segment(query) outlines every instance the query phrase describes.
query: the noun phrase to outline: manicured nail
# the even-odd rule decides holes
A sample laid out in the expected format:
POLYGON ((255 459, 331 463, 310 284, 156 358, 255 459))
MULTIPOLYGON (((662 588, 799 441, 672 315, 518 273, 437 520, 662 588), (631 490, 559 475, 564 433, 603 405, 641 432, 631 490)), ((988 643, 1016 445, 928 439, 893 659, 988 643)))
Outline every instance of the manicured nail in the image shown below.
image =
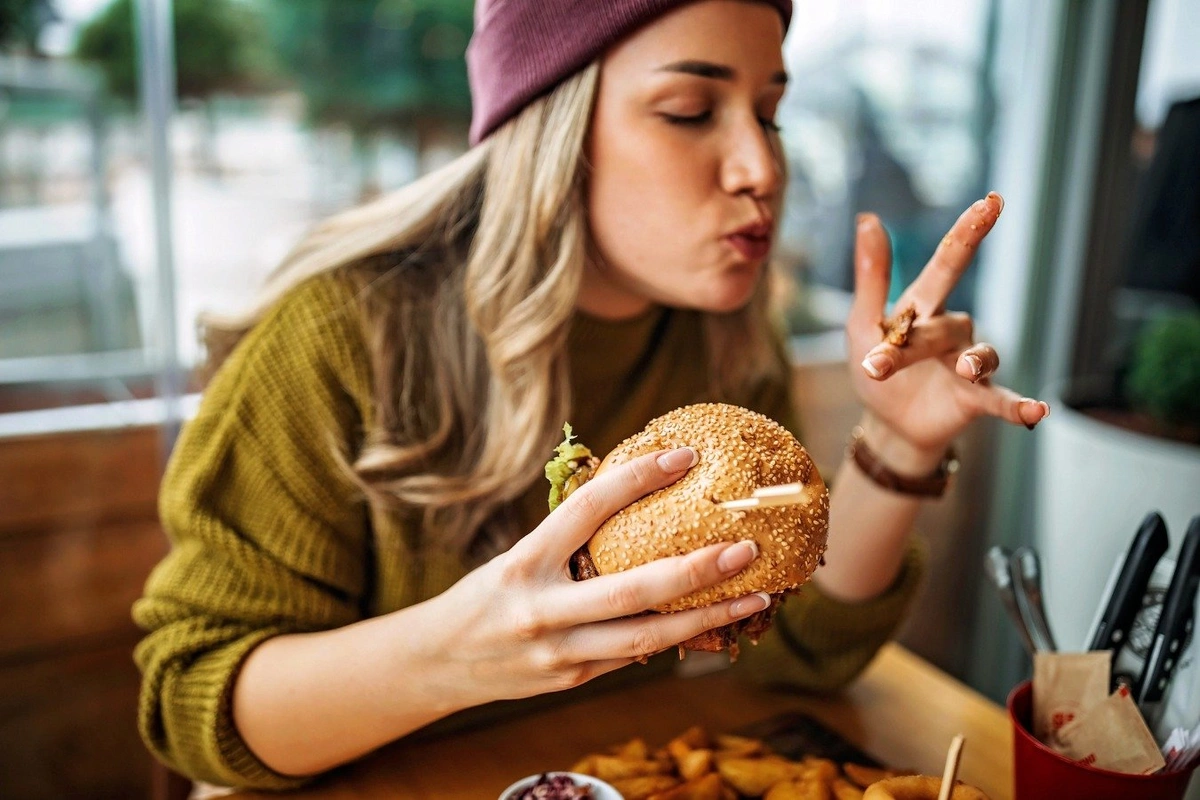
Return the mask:
POLYGON ((689 447, 682 447, 666 453, 657 458, 658 465, 666 472, 676 472, 688 469, 697 463, 698 457, 695 450, 689 447))
POLYGON ((869 356, 862 362, 862 366, 874 379, 881 379, 887 376, 894 368, 894 364, 891 357, 883 353, 879 353, 869 356))
POLYGON ((1030 398, 1023 398, 1020 402, 1018 413, 1026 428, 1033 431, 1040 419, 1030 422, 1025 421, 1032 415, 1034 409, 1040 409, 1040 404, 1036 401, 1030 398))
POLYGON ((741 598, 734 602, 731 608, 732 617, 739 618, 764 610, 769 607, 771 603, 771 599, 769 595, 763 592, 757 592, 757 593, 741 598))
POLYGON ((971 373, 971 378, 972 382, 978 381, 982 374, 983 365, 981 360, 976 354, 967 354, 964 358, 968 365, 971 373))
POLYGON ((758 548, 754 540, 744 540, 725 549, 718 558, 717 565, 718 569, 726 573, 732 573, 740 570, 752 562, 758 556, 758 548))
POLYGON ((1049 404, 1044 401, 1041 401, 1040 404, 1044 411, 1043 418, 1044 419, 1050 415, 1051 411, 1049 404))

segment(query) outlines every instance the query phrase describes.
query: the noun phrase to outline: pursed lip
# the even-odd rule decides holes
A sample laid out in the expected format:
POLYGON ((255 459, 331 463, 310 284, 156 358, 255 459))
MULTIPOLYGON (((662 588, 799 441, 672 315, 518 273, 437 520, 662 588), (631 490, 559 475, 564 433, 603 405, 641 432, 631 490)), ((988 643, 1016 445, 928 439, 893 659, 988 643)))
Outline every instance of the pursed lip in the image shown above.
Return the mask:
POLYGON ((768 218, 751 223, 726 234, 726 238, 740 236, 751 239, 763 239, 770 240, 773 230, 772 220, 768 218))
POLYGON ((737 229, 723 237, 744 259, 755 261, 764 258, 770 251, 773 233, 773 226, 771 221, 768 217, 737 229))

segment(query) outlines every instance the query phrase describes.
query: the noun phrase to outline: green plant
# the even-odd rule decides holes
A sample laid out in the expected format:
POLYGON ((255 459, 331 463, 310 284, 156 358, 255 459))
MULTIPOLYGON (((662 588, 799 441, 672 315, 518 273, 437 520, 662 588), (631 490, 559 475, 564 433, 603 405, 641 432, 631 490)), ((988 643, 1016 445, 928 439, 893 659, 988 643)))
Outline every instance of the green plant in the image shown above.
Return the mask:
POLYGON ((1125 391, 1133 409, 1148 414, 1169 430, 1200 430, 1200 311, 1170 313, 1149 323, 1140 333, 1133 348, 1130 367, 1125 382, 1125 391))
MULTIPOLYGON (((177 90, 180 98, 204 100, 218 93, 254 91, 267 81, 264 64, 265 36, 258 12, 242 0, 176 0, 173 4, 177 90)), ((80 33, 75 46, 75 57, 98 63, 106 75, 109 91, 128 101, 136 101, 138 86, 136 24, 133 0, 114 0, 87 23, 80 33)))

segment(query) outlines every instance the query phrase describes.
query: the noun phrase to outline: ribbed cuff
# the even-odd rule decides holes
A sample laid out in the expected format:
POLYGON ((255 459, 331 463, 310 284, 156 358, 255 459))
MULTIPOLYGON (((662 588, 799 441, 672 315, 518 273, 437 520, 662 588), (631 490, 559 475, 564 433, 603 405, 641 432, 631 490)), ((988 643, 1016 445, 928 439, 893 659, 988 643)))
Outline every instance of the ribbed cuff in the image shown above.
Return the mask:
POLYGON ((179 766, 186 774, 220 786, 279 790, 300 787, 310 779, 281 775, 263 764, 248 748, 234 724, 232 708, 233 689, 242 666, 253 649, 268 639, 285 632, 273 629, 256 631, 198 659, 186 670, 185 685, 168 695, 173 706, 166 714, 175 730, 168 732, 173 751, 181 762, 179 766))

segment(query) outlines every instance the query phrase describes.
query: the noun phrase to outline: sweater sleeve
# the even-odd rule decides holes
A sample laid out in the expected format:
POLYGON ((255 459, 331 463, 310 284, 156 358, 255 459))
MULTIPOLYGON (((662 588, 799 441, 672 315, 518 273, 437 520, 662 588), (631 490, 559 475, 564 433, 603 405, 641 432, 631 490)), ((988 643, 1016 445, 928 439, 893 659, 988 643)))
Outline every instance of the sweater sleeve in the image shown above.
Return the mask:
MULTIPOLYGON (((861 602, 847 603, 823 594, 815 582, 811 582, 785 601, 772 626, 756 646, 742 646, 738 663, 741 674, 763 685, 782 685, 812 691, 832 691, 852 681, 870 662, 881 647, 894 636, 920 588, 925 562, 924 551, 915 537, 905 555, 901 569, 893 585, 877 597, 861 602)), ((797 422, 789 379, 772 379, 762 382, 747 406, 780 422, 802 441, 801 427, 797 422)), ((776 351, 784 363, 783 375, 790 376, 790 363, 781 340, 776 351)))
POLYGON ((272 772, 249 751, 233 725, 231 706, 232 686, 242 663, 253 648, 271 636, 341 627, 362 617, 366 583, 368 510, 342 465, 361 436, 370 396, 369 368, 351 285, 332 275, 306 281, 283 298, 236 348, 206 390, 197 417, 187 424, 175 446, 159 494, 160 517, 173 548, 154 570, 133 610, 134 621, 147 632, 134 654, 143 676, 138 715, 139 729, 150 750, 180 773, 220 785, 288 788, 302 781, 272 772))

